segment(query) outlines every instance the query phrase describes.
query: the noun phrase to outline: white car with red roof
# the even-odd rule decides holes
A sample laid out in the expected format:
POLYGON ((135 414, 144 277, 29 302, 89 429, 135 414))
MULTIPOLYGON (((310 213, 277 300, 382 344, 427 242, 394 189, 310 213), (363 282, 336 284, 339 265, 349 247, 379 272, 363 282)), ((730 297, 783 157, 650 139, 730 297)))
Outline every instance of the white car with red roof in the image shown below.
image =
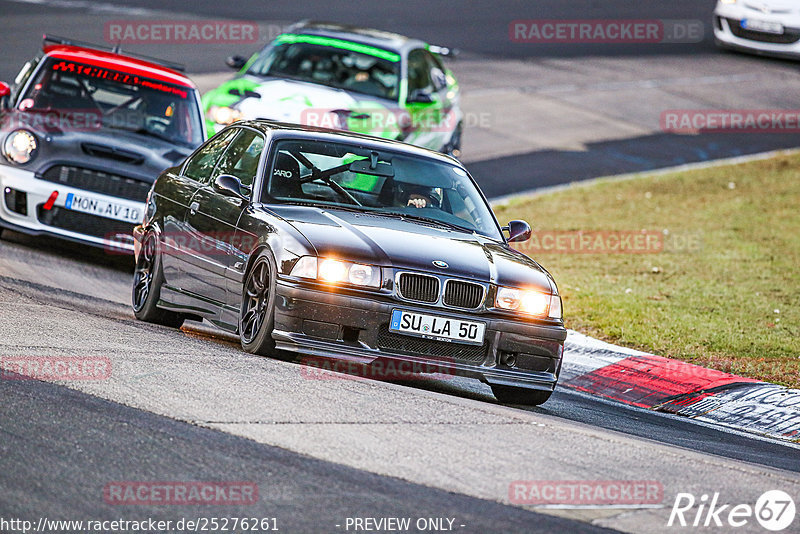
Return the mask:
POLYGON ((164 169, 183 159, 206 139, 197 87, 173 64, 46 35, 41 53, 24 65, 12 84, 0 83, 0 232, 5 228, 36 235, 48 235, 125 252, 133 250, 132 228, 143 220, 147 197, 156 176, 164 169))

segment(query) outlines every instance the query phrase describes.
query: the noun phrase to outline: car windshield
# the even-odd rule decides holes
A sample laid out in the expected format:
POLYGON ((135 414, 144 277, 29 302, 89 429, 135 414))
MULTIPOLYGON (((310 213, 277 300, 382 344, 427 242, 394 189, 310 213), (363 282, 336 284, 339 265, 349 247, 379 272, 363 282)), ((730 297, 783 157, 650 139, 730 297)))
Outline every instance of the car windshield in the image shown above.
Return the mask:
POLYGON ((20 110, 91 114, 99 117, 103 127, 126 130, 191 147, 196 146, 202 142, 202 124, 195 91, 191 88, 149 79, 120 71, 49 57, 19 104, 20 110))
POLYGON ((307 204, 368 212, 372 214, 403 218, 459 231, 474 232, 496 239, 502 239, 497 222, 490 208, 464 169, 459 165, 393 151, 377 150, 356 144, 326 142, 310 140, 281 140, 273 145, 263 191, 263 201, 267 203, 307 204))
POLYGON ((262 77, 269 76, 292 79, 320 84, 390 100, 397 101, 399 92, 399 55, 389 51, 343 40, 313 36, 291 35, 282 35, 277 38, 274 45, 264 54, 258 57, 248 69, 248 73, 262 77))

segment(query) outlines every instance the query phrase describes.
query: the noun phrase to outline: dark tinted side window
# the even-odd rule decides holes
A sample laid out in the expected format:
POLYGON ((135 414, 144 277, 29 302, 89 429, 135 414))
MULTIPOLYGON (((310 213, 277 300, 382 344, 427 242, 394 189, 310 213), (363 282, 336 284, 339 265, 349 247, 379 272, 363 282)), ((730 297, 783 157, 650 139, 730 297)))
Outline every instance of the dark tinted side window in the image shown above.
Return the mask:
POLYGON ((426 51, 422 49, 417 49, 410 52, 408 58, 408 87, 409 93, 419 90, 433 93, 434 89, 430 74, 430 66, 425 55, 426 51))
POLYGON ((264 137, 259 133, 252 130, 242 129, 235 139, 229 145, 227 150, 220 160, 214 173, 215 177, 221 174, 230 174, 239 179, 242 184, 251 187, 256 174, 259 162, 264 146, 264 137))
POLYGON ((213 171, 220 157, 239 130, 235 128, 226 131, 214 137, 209 141, 189 159, 184 169, 184 175, 194 180, 201 182, 207 182, 210 178, 213 171))

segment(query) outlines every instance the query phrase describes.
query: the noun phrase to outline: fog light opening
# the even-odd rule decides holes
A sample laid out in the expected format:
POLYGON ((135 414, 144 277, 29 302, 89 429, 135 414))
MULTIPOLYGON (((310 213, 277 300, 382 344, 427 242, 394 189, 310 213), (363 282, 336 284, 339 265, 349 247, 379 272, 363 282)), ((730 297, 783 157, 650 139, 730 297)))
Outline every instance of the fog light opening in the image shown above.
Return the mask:
POLYGON ((350 327, 343 327, 341 340, 345 342, 352 343, 357 343, 359 337, 360 331, 358 328, 350 327))
POLYGON ((6 207, 10 210, 26 217, 28 213, 27 206, 27 193, 7 187, 4 190, 4 195, 6 207))
POLYGON ((502 352, 500 358, 500 364, 504 366, 510 367, 514 367, 516 364, 516 354, 508 352, 502 352))

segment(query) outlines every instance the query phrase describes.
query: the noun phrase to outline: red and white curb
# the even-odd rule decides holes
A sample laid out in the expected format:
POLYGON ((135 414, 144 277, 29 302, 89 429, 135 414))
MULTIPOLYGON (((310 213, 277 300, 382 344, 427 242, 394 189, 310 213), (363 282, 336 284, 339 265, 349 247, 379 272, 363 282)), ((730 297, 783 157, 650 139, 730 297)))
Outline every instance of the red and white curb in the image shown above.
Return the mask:
POLYGON ((559 385, 564 386, 638 407, 676 414, 705 422, 788 441, 800 442, 800 390, 794 389, 705 368, 684 362, 612 345, 570 330, 567 338, 559 385))

